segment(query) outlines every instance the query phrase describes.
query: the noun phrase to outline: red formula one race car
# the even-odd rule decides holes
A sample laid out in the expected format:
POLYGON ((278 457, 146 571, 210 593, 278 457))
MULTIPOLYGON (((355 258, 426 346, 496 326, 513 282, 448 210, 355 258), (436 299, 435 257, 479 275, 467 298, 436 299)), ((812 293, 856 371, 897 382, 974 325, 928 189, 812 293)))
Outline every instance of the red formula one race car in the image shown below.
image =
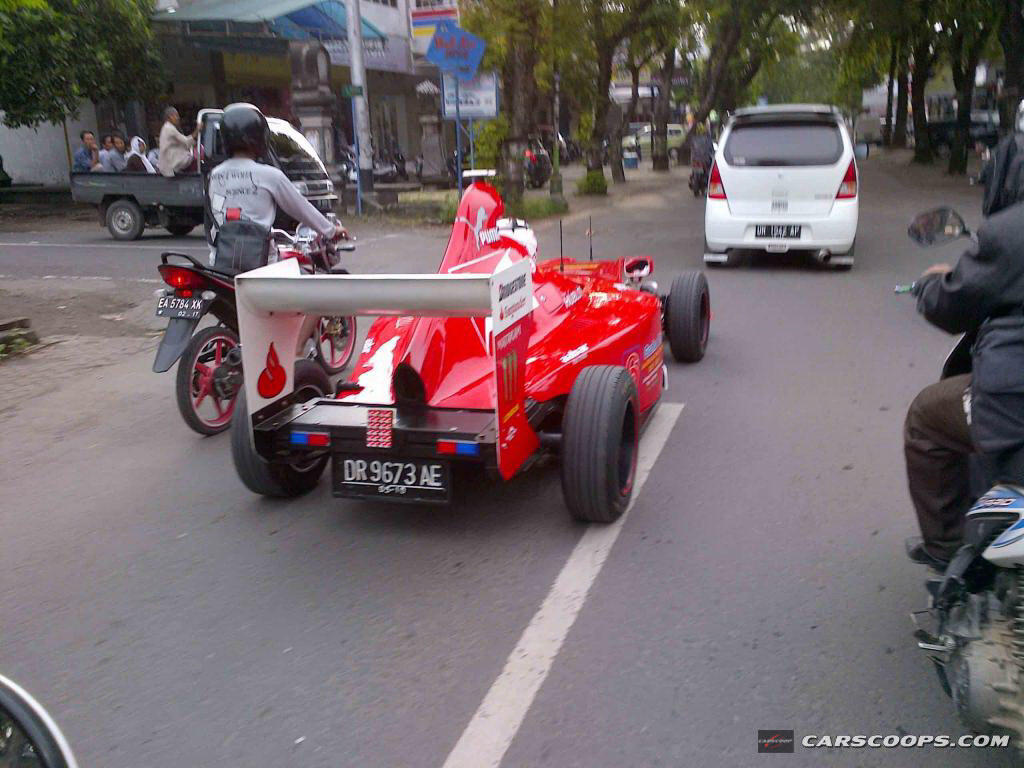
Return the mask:
POLYGON ((284 261, 237 276, 238 308, 245 386, 233 420, 232 453, 239 476, 250 491, 267 496, 294 496, 312 490, 329 461, 335 496, 438 504, 452 498, 451 466, 457 462, 474 462, 507 481, 547 454, 561 458, 563 495, 572 514, 581 520, 611 522, 624 512, 632 493, 640 437, 668 382, 663 357, 663 333, 677 361, 696 362, 705 354, 711 315, 707 282, 702 272, 681 273, 663 298, 649 277, 653 260, 644 256, 592 263, 558 259, 537 263, 535 235, 523 222, 503 218, 503 203, 492 186, 473 183, 461 200, 452 234, 437 275, 301 275, 292 260, 284 261), (310 316, 377 315, 350 377, 333 388, 320 367, 289 355, 310 316))

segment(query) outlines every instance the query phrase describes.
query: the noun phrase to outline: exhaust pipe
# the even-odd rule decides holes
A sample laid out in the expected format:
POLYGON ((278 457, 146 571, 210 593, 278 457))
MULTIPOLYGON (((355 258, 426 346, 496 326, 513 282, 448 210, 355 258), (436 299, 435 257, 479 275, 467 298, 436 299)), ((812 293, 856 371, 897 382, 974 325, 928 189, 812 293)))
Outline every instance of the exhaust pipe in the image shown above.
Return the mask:
POLYGON ((815 257, 818 262, 822 264, 827 264, 831 259, 832 254, 830 250, 824 248, 819 250, 815 253, 815 257))

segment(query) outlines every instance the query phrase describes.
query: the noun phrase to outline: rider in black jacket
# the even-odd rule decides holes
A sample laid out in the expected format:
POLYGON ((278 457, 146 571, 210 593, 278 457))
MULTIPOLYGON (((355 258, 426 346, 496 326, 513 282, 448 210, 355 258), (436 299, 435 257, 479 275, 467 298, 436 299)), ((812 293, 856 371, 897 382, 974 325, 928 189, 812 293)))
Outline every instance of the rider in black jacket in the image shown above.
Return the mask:
POLYGON ((947 378, 926 388, 916 397, 907 414, 904 435, 909 488, 923 537, 921 541, 908 543, 908 555, 916 562, 942 567, 952 557, 961 542, 963 517, 972 503, 968 454, 979 451, 985 456, 988 470, 996 482, 1024 484, 1024 227, 1024 189, 1016 189, 1017 168, 1024 155, 1005 150, 990 177, 985 199, 986 214, 992 214, 977 230, 977 238, 953 267, 943 264, 932 266, 916 283, 917 308, 929 322, 951 333, 975 334, 976 340, 972 349, 972 373, 947 378))

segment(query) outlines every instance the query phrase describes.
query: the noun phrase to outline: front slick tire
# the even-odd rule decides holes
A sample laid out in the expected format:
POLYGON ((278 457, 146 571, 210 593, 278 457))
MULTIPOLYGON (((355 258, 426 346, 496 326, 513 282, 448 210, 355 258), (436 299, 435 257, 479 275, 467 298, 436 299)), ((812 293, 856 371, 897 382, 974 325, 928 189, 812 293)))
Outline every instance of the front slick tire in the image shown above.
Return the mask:
POLYGON ((586 522, 611 523, 620 517, 628 506, 633 490, 637 464, 640 417, 635 382, 625 367, 617 366, 590 366, 582 370, 575 380, 569 395, 563 420, 561 472, 564 499, 573 517, 586 522))
POLYGON ((677 362, 689 363, 701 361, 705 353, 709 336, 711 314, 709 292, 706 276, 701 272, 687 271, 675 277, 665 302, 666 321, 665 325, 671 351, 677 362))
MULTIPOLYGON (((238 395, 232 420, 231 445, 233 461, 239 478, 250 491, 263 496, 284 498, 302 495, 315 488, 329 459, 327 454, 311 460, 301 460, 294 463, 280 462, 268 462, 256 452, 253 442, 251 422, 245 400, 244 388, 238 395)), ((312 361, 303 359, 295 362, 295 392, 305 391, 305 395, 300 395, 300 401, 329 396, 331 383, 322 368, 312 361)))

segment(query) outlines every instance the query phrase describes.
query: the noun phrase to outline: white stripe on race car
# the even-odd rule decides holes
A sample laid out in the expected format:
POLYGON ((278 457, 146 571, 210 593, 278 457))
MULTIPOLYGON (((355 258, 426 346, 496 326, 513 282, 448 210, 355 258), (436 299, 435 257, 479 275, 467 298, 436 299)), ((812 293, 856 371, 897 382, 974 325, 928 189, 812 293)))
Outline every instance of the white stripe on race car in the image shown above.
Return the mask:
POLYGON ((568 633, 580 612, 590 588, 599 574, 628 516, 683 409, 683 404, 662 404, 641 439, 634 490, 631 503, 619 520, 610 525, 588 527, 563 567, 550 590, 509 656, 502 672, 492 686, 444 763, 444 768, 497 768, 519 729, 535 697, 548 674, 568 633))

